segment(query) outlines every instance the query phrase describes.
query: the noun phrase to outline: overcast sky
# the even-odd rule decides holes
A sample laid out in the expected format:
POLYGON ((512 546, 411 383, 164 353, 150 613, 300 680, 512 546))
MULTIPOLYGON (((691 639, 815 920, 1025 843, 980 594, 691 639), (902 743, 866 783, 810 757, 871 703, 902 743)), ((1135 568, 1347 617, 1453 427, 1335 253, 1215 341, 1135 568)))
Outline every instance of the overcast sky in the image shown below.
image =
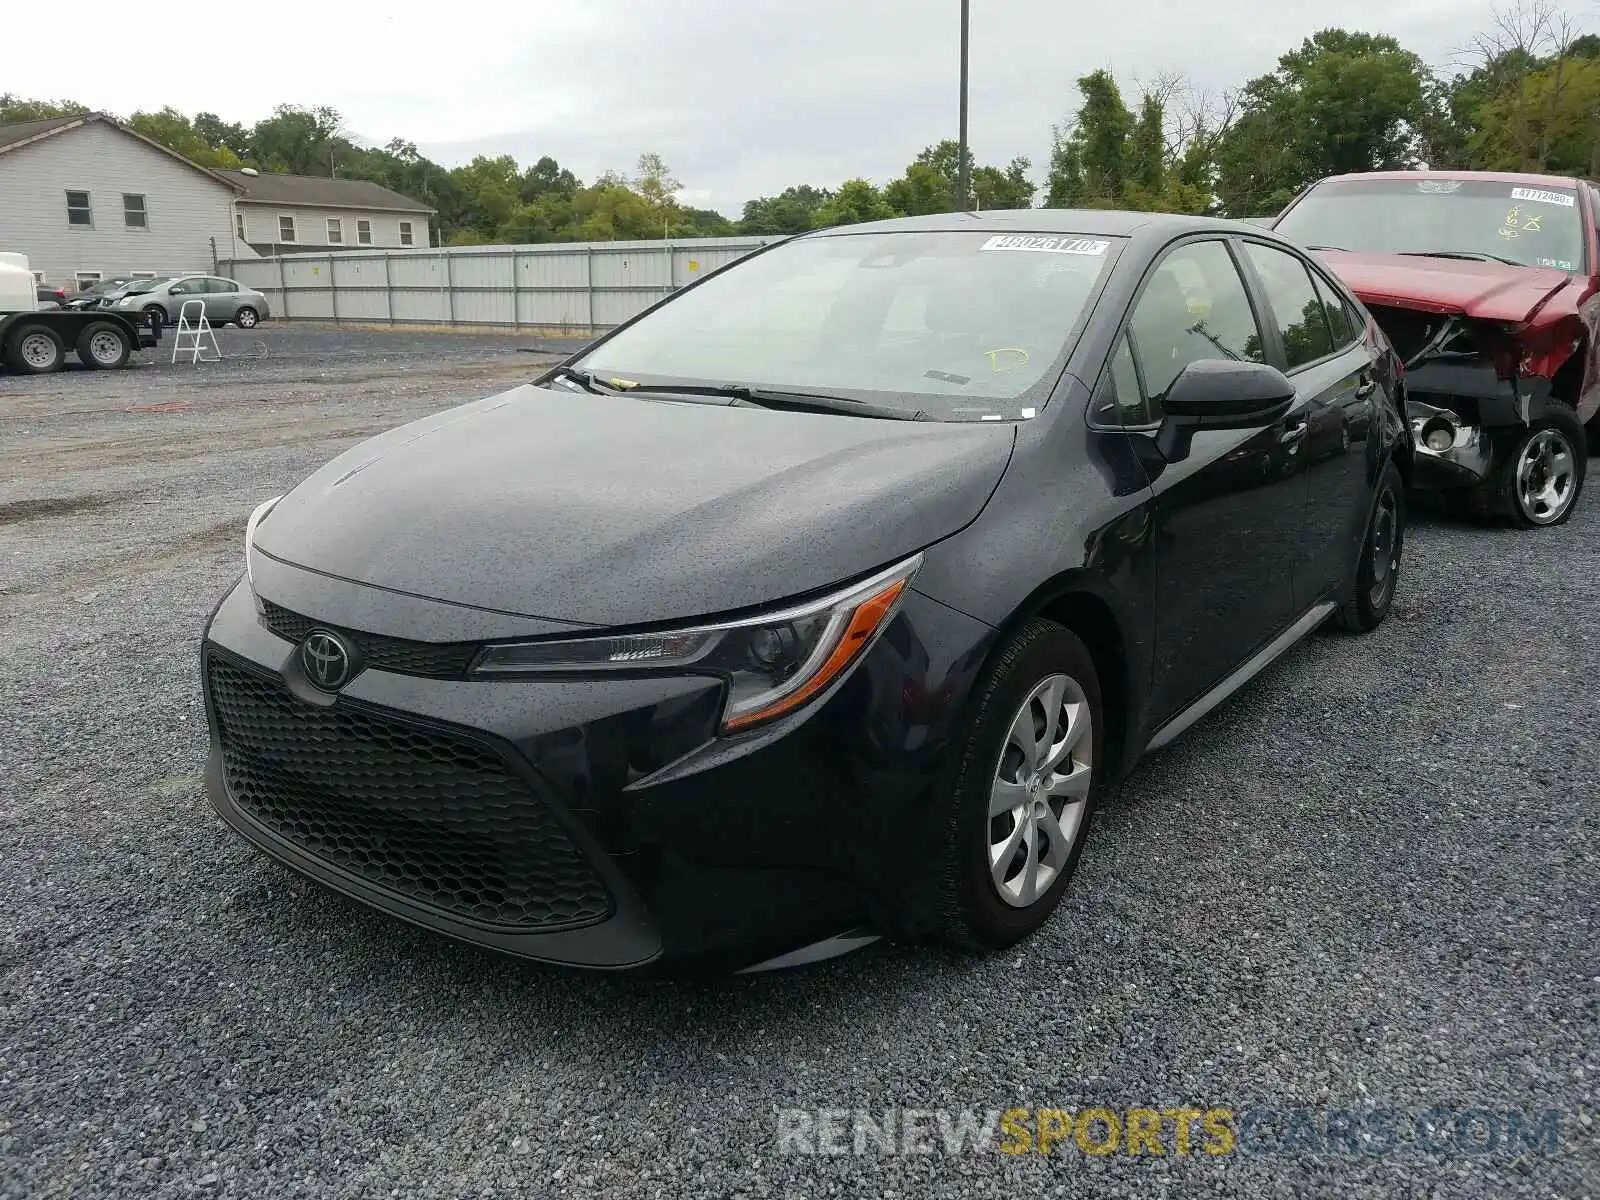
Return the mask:
MULTIPOLYGON (((182 6, 161 17, 78 22, 63 52, 7 56, 0 88, 27 96, 66 97, 118 114, 168 105, 250 124, 279 103, 335 106, 351 132, 374 144, 403 136, 448 166, 481 154, 509 153, 525 164, 548 153, 586 180, 608 168, 628 171, 642 151, 659 151, 685 185, 684 200, 737 215, 745 199, 804 181, 827 186, 858 175, 885 183, 925 146, 957 132, 958 0, 544 0, 416 6, 417 17, 398 16, 395 3, 276 1, 244 22, 228 8, 197 17, 182 6)), ((1073 106, 1075 78, 1100 66, 1111 66, 1124 86, 1172 70, 1219 90, 1269 69, 1278 55, 1328 23, 1392 35, 1433 65, 1445 65, 1489 19, 1490 3, 1468 0, 1240 0, 1090 4, 1079 0, 972 0, 971 142, 979 161, 1002 163, 1019 154, 1043 164, 1051 128, 1073 106)), ((1568 7, 1584 26, 1596 26, 1595 3, 1575 0, 1568 7)), ((99 0, 125 16, 139 9, 99 0)))

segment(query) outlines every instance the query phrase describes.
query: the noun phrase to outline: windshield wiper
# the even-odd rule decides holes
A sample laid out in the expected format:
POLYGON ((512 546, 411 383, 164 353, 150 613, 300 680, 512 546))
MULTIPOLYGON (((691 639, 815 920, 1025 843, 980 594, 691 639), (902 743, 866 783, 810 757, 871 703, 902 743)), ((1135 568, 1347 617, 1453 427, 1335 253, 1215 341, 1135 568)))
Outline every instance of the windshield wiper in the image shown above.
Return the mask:
POLYGON ((819 394, 752 387, 739 384, 709 385, 681 384, 641 384, 632 394, 682 395, 719 398, 726 397, 731 404, 780 410, 824 412, 888 420, 920 420, 929 418, 925 411, 878 405, 846 398, 819 394))
POLYGON ((550 379, 565 378, 578 383, 584 390, 596 395, 614 395, 621 394, 619 390, 604 384, 591 372, 563 365, 555 369, 550 379))
POLYGON ((1494 262, 1515 266, 1525 265, 1513 259, 1487 253, 1471 251, 1436 250, 1426 251, 1400 251, 1399 254, 1407 256, 1418 256, 1471 261, 1494 262))
POLYGON ((1349 252, 1346 248, 1330 245, 1317 245, 1308 245, 1306 248, 1312 251, 1322 251, 1349 252))

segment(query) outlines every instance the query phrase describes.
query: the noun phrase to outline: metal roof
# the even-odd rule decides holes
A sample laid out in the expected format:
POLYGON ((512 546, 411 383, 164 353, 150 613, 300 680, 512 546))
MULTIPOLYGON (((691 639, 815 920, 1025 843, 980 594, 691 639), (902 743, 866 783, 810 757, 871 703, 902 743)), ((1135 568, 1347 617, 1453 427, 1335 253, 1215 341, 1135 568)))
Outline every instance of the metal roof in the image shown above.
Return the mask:
POLYGON ((0 151, 72 124, 86 120, 86 116, 66 116, 28 122, 0 125, 0 151))
POLYGON ((242 190, 241 202, 387 211, 431 213, 435 210, 404 195, 373 182, 363 180, 267 173, 250 175, 238 170, 218 170, 218 174, 242 190))

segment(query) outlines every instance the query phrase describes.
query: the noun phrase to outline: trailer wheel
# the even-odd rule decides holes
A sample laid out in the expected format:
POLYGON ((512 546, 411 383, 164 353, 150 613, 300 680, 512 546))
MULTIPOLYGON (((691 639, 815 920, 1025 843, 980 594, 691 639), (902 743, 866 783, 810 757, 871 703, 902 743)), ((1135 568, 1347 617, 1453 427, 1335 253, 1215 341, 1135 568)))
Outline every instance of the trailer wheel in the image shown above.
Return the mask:
POLYGON ((8 362, 15 370, 25 374, 43 374, 60 370, 64 364, 65 350, 61 339, 50 329, 40 325, 24 324, 13 332, 8 342, 6 355, 8 362))
POLYGON ((122 329, 107 322, 96 322, 86 327, 77 338, 76 349, 79 360, 86 367, 105 370, 118 369, 127 362, 132 348, 128 338, 122 329))

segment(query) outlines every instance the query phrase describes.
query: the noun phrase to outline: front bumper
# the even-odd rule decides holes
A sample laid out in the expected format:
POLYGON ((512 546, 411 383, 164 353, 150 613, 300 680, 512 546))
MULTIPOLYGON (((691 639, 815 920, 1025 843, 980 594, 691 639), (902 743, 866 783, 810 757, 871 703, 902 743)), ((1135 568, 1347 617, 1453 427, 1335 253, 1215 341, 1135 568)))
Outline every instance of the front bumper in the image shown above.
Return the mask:
MULTIPOLYGON (((699 959, 737 970, 864 924, 886 931, 905 931, 920 843, 936 838, 926 799, 961 698, 975 673, 991 629, 913 592, 884 636, 825 700, 798 715, 733 740, 715 737, 722 685, 701 676, 569 680, 428 678, 368 667, 331 698, 310 687, 298 667, 297 644, 267 629, 243 580, 221 603, 207 631, 201 662, 212 742, 206 777, 213 806, 233 829, 287 865, 355 899, 450 936, 527 958, 582 967, 630 968, 665 959, 699 959)), ((316 616, 332 628, 398 632, 358 618, 366 589, 339 584, 316 616)))
POLYGON ((1526 376, 1513 381, 1497 380, 1490 365, 1429 364, 1408 374, 1406 414, 1412 437, 1415 480, 1418 487, 1433 489, 1477 488, 1494 474, 1509 432, 1519 430, 1543 415, 1550 396, 1550 380, 1526 376), (1450 443, 1436 450, 1428 444, 1429 431, 1448 431, 1450 443))

